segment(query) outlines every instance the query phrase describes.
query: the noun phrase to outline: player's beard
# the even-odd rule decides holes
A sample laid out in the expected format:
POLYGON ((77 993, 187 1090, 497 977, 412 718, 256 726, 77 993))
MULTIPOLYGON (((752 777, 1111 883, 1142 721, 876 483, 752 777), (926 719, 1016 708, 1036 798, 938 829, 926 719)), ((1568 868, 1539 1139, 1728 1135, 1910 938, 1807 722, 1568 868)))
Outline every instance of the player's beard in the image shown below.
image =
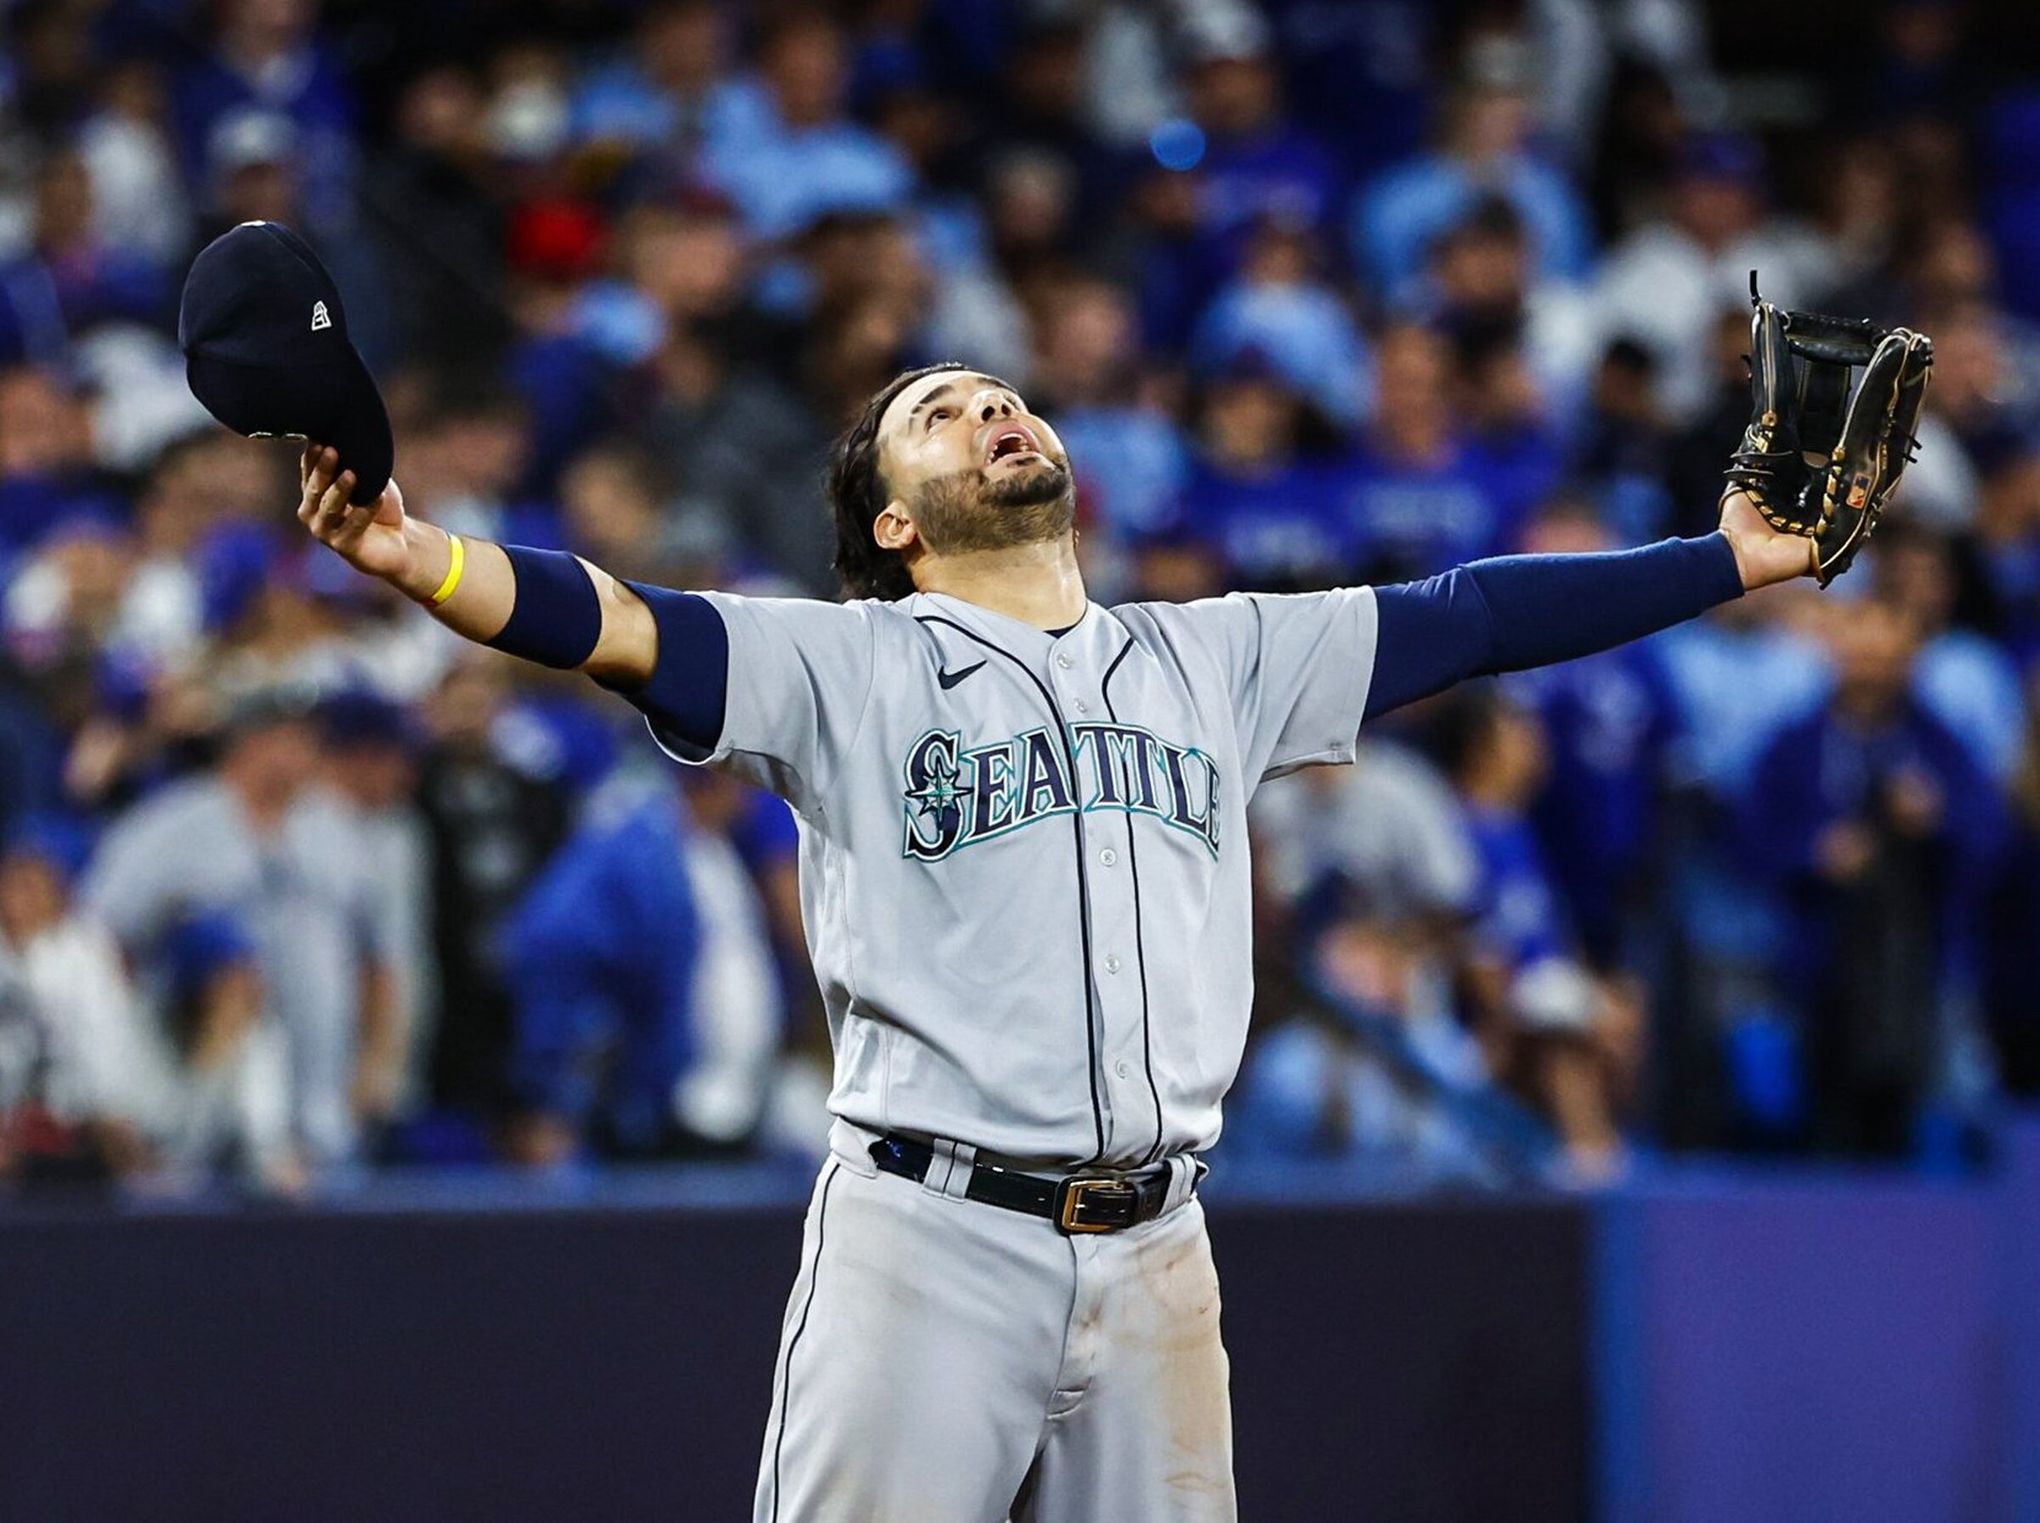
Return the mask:
POLYGON ((940 555, 1001 550, 1059 538, 1071 530, 1076 519, 1073 479, 1066 459, 1045 458, 1042 465, 1010 471, 995 479, 981 468, 968 468, 926 481, 912 503, 914 520, 927 547, 940 555))

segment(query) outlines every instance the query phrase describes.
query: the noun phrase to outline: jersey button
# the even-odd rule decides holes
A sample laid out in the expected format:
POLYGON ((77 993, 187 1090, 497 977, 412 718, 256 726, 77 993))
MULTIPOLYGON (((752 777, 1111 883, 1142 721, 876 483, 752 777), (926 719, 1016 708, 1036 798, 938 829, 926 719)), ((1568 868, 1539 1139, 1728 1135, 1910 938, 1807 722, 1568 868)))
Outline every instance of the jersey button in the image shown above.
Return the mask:
POLYGON ((1120 971, 1121 962, 1118 956, 1115 954, 1106 956, 1105 966, 1108 973, 1115 974, 1120 971))
POLYGON ((1058 652, 1055 658, 1057 666, 1066 670, 1071 668, 1072 662, 1069 656, 1065 653, 1058 652))
POLYGON ((1100 859, 1103 864, 1108 867, 1115 865, 1118 859, 1116 851, 1108 846, 1100 853, 1100 859))
POLYGON ((1088 713, 1088 705, 1083 699, 1076 699, 1074 705, 1076 711, 1081 714, 1088 713))
POLYGON ((1115 1072, 1118 1077, 1124 1079, 1130 1077, 1130 1067, 1126 1061, 1122 1060, 1115 1063, 1115 1072))

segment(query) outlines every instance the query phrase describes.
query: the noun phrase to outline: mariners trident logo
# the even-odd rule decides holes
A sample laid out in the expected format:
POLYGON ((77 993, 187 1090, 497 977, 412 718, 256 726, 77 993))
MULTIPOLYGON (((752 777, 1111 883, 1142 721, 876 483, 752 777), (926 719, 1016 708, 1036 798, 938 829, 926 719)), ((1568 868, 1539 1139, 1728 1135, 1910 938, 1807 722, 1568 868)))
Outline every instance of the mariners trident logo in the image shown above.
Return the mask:
POLYGON ((1199 840, 1215 859, 1219 848, 1219 773, 1214 761, 1199 750, 1173 745, 1137 726, 1088 722, 1070 727, 1068 748, 1060 735, 1042 727, 992 745, 965 750, 956 730, 929 731, 912 746, 906 760, 904 855, 924 861, 937 861, 960 849, 1055 816, 1103 809, 1150 815, 1199 840))

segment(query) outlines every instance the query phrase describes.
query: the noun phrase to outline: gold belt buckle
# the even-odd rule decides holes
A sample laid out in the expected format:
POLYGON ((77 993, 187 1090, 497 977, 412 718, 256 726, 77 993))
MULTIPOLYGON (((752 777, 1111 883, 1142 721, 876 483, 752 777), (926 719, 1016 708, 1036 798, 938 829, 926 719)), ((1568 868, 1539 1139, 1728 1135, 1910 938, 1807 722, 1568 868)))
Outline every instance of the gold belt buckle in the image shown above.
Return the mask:
POLYGON ((1061 1187, 1061 1199, 1057 1216, 1059 1228, 1066 1234, 1087 1234, 1113 1231, 1131 1223, 1092 1220, 1086 1217, 1086 1209, 1093 1209, 1090 1198, 1098 1196, 1131 1203, 1137 1200, 1137 1189, 1126 1180, 1107 1176, 1074 1176, 1064 1180, 1061 1187))

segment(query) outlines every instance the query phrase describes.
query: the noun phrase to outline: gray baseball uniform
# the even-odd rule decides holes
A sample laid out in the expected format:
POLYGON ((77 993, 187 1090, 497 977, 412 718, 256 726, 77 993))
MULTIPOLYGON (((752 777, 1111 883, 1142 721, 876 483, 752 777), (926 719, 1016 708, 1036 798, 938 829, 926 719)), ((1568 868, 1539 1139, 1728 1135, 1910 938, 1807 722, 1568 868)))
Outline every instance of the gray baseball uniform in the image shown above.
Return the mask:
POLYGON ((788 1307, 757 1498, 758 1520, 882 1520, 886 1523, 1233 1517, 1230 1435, 1216 1285, 1194 1189, 1196 1153, 1213 1145, 1247 1035, 1252 970, 1246 803, 1260 781, 1306 763, 1350 761, 1374 668, 1375 593, 1359 588, 1296 596, 1239 595, 1185 605, 1096 606, 1058 636, 939 593, 843 605, 709 595, 729 634, 728 694, 720 745, 707 755, 670 733, 659 738, 678 759, 721 765, 784 795, 798 812, 804 921, 835 1044, 832 1153, 816 1186, 801 1271, 788 1307), (983 1152, 1056 1173, 1080 1165, 1168 1171, 1168 1210, 1111 1236, 1063 1236, 1048 1222, 961 1198, 970 1163, 983 1152), (869 1147, 884 1132, 934 1140, 935 1163, 921 1183, 877 1171, 869 1147))

